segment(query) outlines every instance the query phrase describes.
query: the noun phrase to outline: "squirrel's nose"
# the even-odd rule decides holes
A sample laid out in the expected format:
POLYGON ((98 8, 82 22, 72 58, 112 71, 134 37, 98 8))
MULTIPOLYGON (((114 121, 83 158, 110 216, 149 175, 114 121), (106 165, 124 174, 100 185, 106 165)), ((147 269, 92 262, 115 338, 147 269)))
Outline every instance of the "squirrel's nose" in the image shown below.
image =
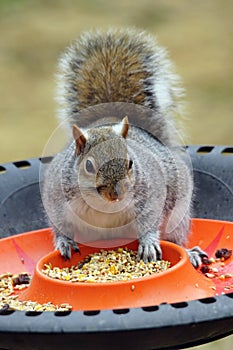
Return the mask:
POLYGON ((122 180, 118 182, 111 188, 110 195, 112 200, 121 200, 123 198, 129 187, 127 181, 122 180))
POLYGON ((119 194, 118 192, 113 190, 110 194, 110 198, 113 200, 118 200, 120 196, 120 192, 119 194))
POLYGON ((125 181, 120 181, 115 184, 107 185, 98 186, 97 189, 98 193, 103 196, 110 201, 114 201, 121 200, 124 196, 125 192, 127 191, 129 186, 128 185, 125 181))
POLYGON ((107 192, 105 194, 106 198, 110 201, 115 201, 120 200, 122 195, 120 187, 116 185, 111 185, 113 186, 108 187, 107 192))

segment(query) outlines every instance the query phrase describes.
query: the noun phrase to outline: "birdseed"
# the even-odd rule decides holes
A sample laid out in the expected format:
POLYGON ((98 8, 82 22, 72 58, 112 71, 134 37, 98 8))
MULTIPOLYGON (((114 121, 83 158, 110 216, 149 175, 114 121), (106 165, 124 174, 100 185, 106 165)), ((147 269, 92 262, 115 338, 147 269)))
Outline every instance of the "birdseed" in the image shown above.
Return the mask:
POLYGON ((8 272, 0 275, 0 314, 5 312, 9 310, 37 311, 37 312, 46 311, 67 311, 72 309, 71 305, 64 303, 60 305, 55 305, 50 302, 42 304, 32 301, 18 301, 18 292, 22 290, 27 288, 30 284, 31 280, 31 275, 24 272, 20 274, 13 274, 8 272))
POLYGON ((165 271, 170 267, 170 261, 161 260, 153 262, 144 263, 142 260, 138 261, 137 252, 126 248, 117 248, 119 249, 109 251, 103 250, 89 255, 82 261, 78 265, 65 268, 53 267, 51 263, 45 264, 42 272, 46 275, 54 279, 71 282, 84 282, 89 283, 125 281, 148 276, 165 271))

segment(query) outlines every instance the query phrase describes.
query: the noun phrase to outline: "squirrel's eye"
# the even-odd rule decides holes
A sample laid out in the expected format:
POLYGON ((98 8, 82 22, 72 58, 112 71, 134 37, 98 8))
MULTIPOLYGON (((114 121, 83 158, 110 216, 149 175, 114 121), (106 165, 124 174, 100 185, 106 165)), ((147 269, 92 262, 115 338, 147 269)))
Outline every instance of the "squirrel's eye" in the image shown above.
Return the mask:
POLYGON ((129 163, 128 167, 130 171, 131 167, 132 169, 133 162, 130 158, 129 163))
POLYGON ((91 160, 88 159, 86 162, 85 167, 86 165, 86 170, 89 174, 90 173, 94 174, 95 172, 95 168, 91 160))

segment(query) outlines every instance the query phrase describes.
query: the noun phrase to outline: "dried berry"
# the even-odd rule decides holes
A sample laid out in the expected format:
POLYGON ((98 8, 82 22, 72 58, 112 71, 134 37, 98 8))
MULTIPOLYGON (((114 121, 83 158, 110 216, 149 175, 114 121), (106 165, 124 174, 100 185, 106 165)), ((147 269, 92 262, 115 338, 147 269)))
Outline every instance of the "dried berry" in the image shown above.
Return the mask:
POLYGON ((7 303, 3 305, 0 309, 0 315, 4 315, 9 309, 10 308, 9 303, 8 305, 7 303))
POLYGON ((232 254, 232 250, 228 250, 227 248, 220 248, 222 249, 218 249, 215 254, 216 258, 224 259, 225 260, 230 258, 232 254))
POLYGON ((30 282, 30 276, 28 274, 24 273, 25 274, 20 274, 13 278, 12 280, 13 286, 25 284, 29 284, 30 282))
POLYGON ((207 265, 203 265, 200 269, 200 271, 204 274, 208 273, 210 270, 210 269, 207 265))
POLYGON ((16 277, 12 279, 12 283, 14 287, 15 286, 19 284, 19 279, 20 278, 16 277))
POLYGON ((30 276, 27 274, 19 274, 19 284, 29 284, 30 282, 30 276))

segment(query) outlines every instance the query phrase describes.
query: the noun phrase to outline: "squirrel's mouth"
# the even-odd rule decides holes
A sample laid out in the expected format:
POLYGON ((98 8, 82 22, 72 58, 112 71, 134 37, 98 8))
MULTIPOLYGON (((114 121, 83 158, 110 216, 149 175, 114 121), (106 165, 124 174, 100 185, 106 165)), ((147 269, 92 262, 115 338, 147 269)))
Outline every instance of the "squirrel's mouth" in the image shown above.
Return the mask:
POLYGON ((109 187, 105 185, 102 185, 97 187, 97 191, 105 201, 106 200, 110 202, 117 202, 123 200, 125 194, 115 188, 109 188, 109 187))

